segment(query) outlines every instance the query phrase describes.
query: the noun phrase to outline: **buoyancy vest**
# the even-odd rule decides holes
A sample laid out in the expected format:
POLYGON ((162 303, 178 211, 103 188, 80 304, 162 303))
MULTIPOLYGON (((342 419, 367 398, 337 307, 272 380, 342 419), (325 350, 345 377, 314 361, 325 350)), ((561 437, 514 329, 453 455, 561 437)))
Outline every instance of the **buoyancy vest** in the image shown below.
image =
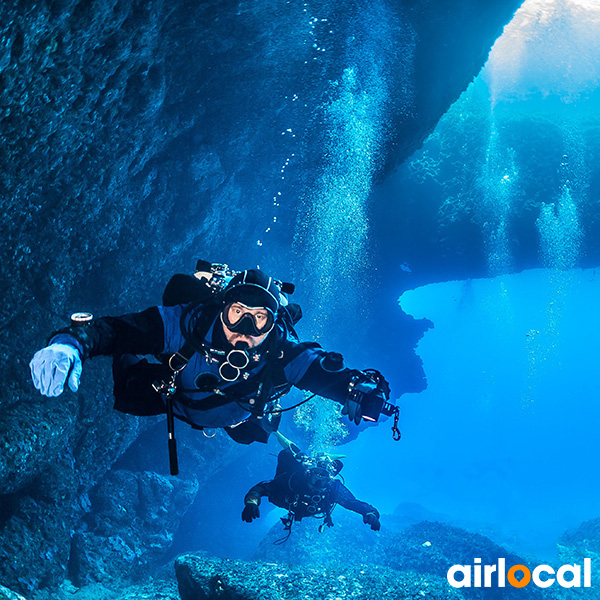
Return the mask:
MULTIPOLYGON (((258 384, 257 393, 252 405, 245 404, 244 408, 252 414, 249 418, 235 425, 225 428, 226 432, 237 442, 247 444, 256 441, 267 442, 269 434, 277 430, 281 414, 277 412, 277 400, 290 390, 291 385, 287 382, 284 371, 285 366, 307 348, 319 345, 312 343, 296 343, 292 349, 284 354, 280 349, 285 340, 290 339, 299 342, 294 327, 303 314, 299 305, 288 302, 283 290, 293 292, 293 285, 277 282, 281 293, 281 306, 277 315, 277 326, 267 340, 267 345, 263 352, 268 356, 260 373, 253 377, 253 382, 242 380, 209 398, 196 402, 187 398, 184 389, 176 389, 174 396, 175 401, 195 410, 208 410, 234 402, 239 402, 251 386, 258 384)), ((183 348, 165 360, 173 370, 182 371, 195 353, 209 355, 212 350, 206 339, 208 333, 223 307, 222 293, 228 282, 236 273, 224 265, 199 261, 194 276, 186 274, 174 274, 163 291, 163 306, 187 305, 181 317, 180 327, 185 338, 183 348)), ((193 426, 193 421, 186 419, 193 426)))

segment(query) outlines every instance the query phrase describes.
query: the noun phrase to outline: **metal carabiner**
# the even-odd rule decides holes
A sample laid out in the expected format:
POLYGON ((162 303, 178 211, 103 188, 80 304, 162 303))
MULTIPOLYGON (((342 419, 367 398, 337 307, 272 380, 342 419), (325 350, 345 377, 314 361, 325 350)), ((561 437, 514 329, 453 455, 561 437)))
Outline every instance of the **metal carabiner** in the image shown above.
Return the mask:
POLYGON ((185 357, 178 352, 171 355, 168 361, 168 365, 174 375, 178 374, 187 365, 188 361, 185 357), (183 363, 181 366, 177 367, 173 365, 173 360, 176 358, 183 359, 183 363))
POLYGON ((398 442, 401 438, 401 433, 398 427, 399 416, 400 414, 400 409, 396 406, 393 415, 394 413, 394 422, 392 428, 393 436, 393 440, 398 442))

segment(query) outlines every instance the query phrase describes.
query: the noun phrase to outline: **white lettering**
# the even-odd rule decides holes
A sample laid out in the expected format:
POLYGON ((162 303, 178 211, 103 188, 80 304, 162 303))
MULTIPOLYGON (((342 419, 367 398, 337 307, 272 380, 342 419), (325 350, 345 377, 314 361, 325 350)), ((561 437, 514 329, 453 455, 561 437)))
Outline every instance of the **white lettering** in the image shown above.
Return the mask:
POLYGON ((541 588, 545 588, 549 587, 553 584, 555 580, 554 578, 542 579, 540 578, 541 573, 545 573, 550 575, 554 575, 555 573, 554 569, 548 565, 539 565, 533 570, 532 577, 534 584, 541 588))
POLYGON ((478 588, 481 587, 482 578, 481 577, 481 558, 475 558, 474 561, 475 565, 474 566, 474 577, 473 586, 478 588))
POLYGON ((589 558, 585 558, 584 561, 584 587, 591 587, 591 559, 589 558))
POLYGON ((492 573, 496 572, 497 566, 495 565, 485 565, 484 568, 484 587, 490 587, 492 586, 491 577, 492 573))
MULTIPOLYGON (((447 572, 447 579, 450 585, 455 588, 481 588, 483 583, 483 587, 492 588, 493 573, 497 574, 497 587, 502 588, 506 587, 506 558, 499 558, 497 565, 482 565, 482 558, 474 558, 474 565, 452 565, 447 572), (459 573, 461 579, 456 579, 459 573)), ((537 565, 531 572, 527 567, 520 568, 529 583, 529 577, 538 588, 550 588, 556 581, 562 588, 580 588, 582 566, 577 564, 569 564, 563 565, 557 570, 546 564, 537 565)), ((592 584, 592 567, 591 558, 583 558, 583 587, 591 588, 592 584)), ((523 587, 523 579, 514 579, 515 566, 509 572, 513 587, 523 587)))
POLYGON ((499 558, 498 561, 498 587, 505 587, 505 574, 506 570, 505 563, 505 559, 503 558, 499 558))
POLYGON ((448 571, 447 575, 447 579, 450 584, 451 585, 456 588, 471 587, 471 565, 453 565, 448 571), (455 576, 458 572, 462 573, 463 577, 461 581, 456 580, 455 576))
POLYGON ((557 574, 557 580, 559 584, 563 587, 567 588, 576 587, 581 587, 581 570, 580 565, 574 565, 564 565, 559 568, 557 574), (566 573, 571 573, 574 577, 568 581, 565 577, 566 573))

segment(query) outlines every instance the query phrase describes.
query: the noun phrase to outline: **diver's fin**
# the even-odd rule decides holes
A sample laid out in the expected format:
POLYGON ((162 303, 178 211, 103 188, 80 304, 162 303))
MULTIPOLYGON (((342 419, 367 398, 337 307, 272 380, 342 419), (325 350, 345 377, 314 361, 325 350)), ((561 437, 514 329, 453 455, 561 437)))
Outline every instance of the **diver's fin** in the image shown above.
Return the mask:
POLYGON ((294 443, 281 434, 280 432, 276 431, 274 434, 282 447, 285 449, 289 449, 294 455, 296 455, 301 452, 300 448, 294 443))

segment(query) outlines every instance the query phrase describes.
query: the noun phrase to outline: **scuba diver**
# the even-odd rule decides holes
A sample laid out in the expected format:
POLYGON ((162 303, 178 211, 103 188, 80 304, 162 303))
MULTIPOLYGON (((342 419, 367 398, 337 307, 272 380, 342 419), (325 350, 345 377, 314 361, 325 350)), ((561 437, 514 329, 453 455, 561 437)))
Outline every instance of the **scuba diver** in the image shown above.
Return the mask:
POLYGON ((338 460, 344 456, 327 455, 322 453, 311 457, 304 453, 294 444, 277 432, 275 434, 284 448, 278 455, 275 477, 271 480, 259 483, 251 488, 244 498, 245 506, 242 513, 242 520, 249 523, 260 516, 259 508, 262 496, 267 496, 271 503, 288 511, 288 515, 281 518, 288 535, 278 542, 285 541, 291 532, 292 523, 311 516, 324 519, 319 531, 325 526, 333 526, 331 514, 336 504, 362 515, 364 523, 369 525, 373 531, 380 531, 379 511, 370 504, 357 500, 337 477, 344 465, 338 460))
POLYGON ((381 412, 397 415, 398 409, 389 403, 389 385, 377 371, 361 371, 345 368, 341 355, 324 351, 316 342, 300 342, 294 328, 301 315, 300 307, 287 301, 287 294, 293 292, 293 285, 279 282, 259 270, 231 271, 227 266, 199 260, 195 276, 175 274, 165 289, 162 305, 124 316, 95 318, 90 313, 75 313, 71 318, 71 325, 54 333, 46 347, 36 352, 30 363, 33 384, 43 395, 53 397, 62 394, 66 383, 74 393, 79 387, 83 361, 99 355, 111 355, 113 359, 115 410, 139 416, 167 414, 171 474, 178 472, 174 423, 174 417, 197 429, 222 428, 237 442, 245 444, 258 441, 266 443, 269 435, 277 428, 282 413, 278 400, 294 386, 343 404, 342 413, 357 425, 364 419, 376 422, 381 412))

